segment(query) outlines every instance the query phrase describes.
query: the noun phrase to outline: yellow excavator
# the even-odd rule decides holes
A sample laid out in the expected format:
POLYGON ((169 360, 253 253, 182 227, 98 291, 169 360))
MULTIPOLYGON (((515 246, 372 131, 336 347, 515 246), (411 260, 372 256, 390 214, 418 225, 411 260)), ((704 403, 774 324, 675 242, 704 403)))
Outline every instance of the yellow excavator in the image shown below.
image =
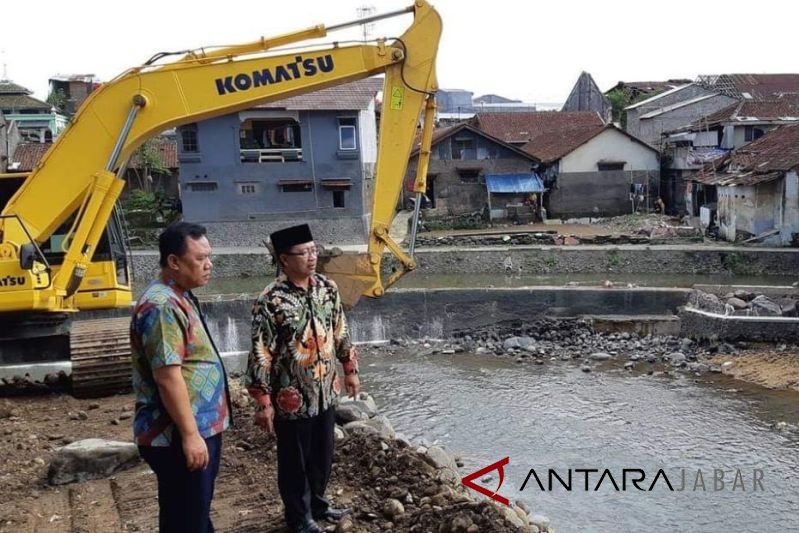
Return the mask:
POLYGON ((377 297, 416 265, 413 256, 418 208, 413 221, 410 250, 406 253, 389 235, 410 155, 423 116, 420 155, 414 187, 418 201, 425 189, 437 90, 435 63, 442 27, 439 13, 424 0, 417 0, 408 8, 327 27, 321 25, 236 46, 157 54, 143 65, 130 69, 93 92, 32 172, 0 176, 0 366, 72 358, 73 389, 81 388, 84 396, 111 386, 114 368, 127 358, 127 330, 122 321, 78 321, 70 328, 74 312, 129 307, 132 300, 128 239, 117 201, 125 184, 122 176, 130 156, 149 138, 171 128, 379 74, 385 75, 370 230, 366 254, 344 254, 324 259, 322 270, 337 280, 346 302, 353 304, 359 296, 377 297), (336 43, 320 45, 309 42, 341 29, 411 13, 414 21, 400 37, 348 44, 336 43), (402 265, 386 280, 381 279, 381 260, 386 247, 402 265))

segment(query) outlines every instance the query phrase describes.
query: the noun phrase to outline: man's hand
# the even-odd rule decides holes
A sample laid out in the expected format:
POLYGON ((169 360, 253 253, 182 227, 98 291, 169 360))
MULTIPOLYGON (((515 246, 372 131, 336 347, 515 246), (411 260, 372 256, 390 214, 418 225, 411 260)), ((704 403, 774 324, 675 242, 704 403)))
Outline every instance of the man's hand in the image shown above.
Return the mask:
POLYGON ((274 432, 274 408, 270 405, 266 406, 262 406, 260 410, 256 412, 255 419, 255 423, 260 427, 270 434, 274 432))
POLYGON ((350 374, 345 376, 345 388, 349 396, 355 399, 360 391, 360 385, 359 376, 356 374, 350 374))
POLYGON ((189 471, 203 470, 209 465, 209 456, 206 443, 199 433, 195 433, 183 438, 182 445, 184 454, 186 458, 186 465, 189 471))

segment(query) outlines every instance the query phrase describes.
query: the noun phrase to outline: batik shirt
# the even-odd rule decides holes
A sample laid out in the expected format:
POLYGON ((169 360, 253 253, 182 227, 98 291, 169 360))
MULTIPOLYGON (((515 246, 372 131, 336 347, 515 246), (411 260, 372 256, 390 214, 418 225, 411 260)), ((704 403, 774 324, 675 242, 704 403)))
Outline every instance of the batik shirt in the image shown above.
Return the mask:
POLYGON ((319 274, 314 274, 309 281, 308 290, 296 286, 283 275, 266 287, 253 306, 252 339, 253 346, 249 355, 246 382, 250 394, 262 405, 274 405, 276 417, 285 420, 301 419, 315 416, 337 403, 341 388, 335 360, 341 361, 346 375, 358 373, 357 353, 352 345, 338 290, 334 282, 319 274))
POLYGON ((161 399, 153 374, 153 370, 170 365, 180 365, 199 432, 204 439, 220 433, 229 427, 231 416, 225 371, 219 355, 205 327, 196 300, 192 294, 156 280, 149 285, 138 301, 131 320, 131 339, 134 391, 136 395, 136 411, 134 421, 135 444, 149 446, 169 446, 177 430, 161 399))

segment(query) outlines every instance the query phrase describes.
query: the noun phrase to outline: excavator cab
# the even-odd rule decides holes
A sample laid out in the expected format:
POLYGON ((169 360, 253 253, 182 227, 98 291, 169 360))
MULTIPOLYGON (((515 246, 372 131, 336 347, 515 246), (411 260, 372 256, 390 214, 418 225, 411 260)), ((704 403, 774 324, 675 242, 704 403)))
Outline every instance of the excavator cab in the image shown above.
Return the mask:
POLYGON ((103 387, 118 377, 110 367, 127 364, 124 350, 129 350, 125 322, 132 295, 127 237, 117 202, 124 187, 121 171, 136 149, 148 139, 168 129, 222 115, 244 111, 258 105, 381 74, 385 77, 367 252, 319 259, 323 270, 338 282, 344 302, 352 304, 361 296, 379 297, 405 273, 417 268, 412 255, 417 225, 412 226, 411 245, 407 252, 391 239, 388 231, 397 209, 411 151, 415 148, 420 117, 424 117, 414 189, 416 196, 416 219, 426 185, 437 85, 435 64, 442 27, 440 16, 426 0, 415 0, 408 8, 326 27, 322 25, 239 45, 158 54, 93 91, 30 175, 20 183, 17 176, 0 179, 0 360, 2 366, 18 356, 6 354, 6 346, 18 347, 20 361, 36 362, 55 350, 41 350, 19 340, 20 334, 25 338, 62 337, 66 317, 89 310, 120 310, 117 322, 86 326, 86 319, 74 322, 66 355, 71 355, 74 388, 77 374, 88 391, 103 387), (399 37, 317 44, 327 33, 403 15, 412 15, 413 21, 399 37), (383 280, 381 264, 385 250, 394 255, 399 266, 383 280), (86 381, 76 370, 91 368, 86 381))

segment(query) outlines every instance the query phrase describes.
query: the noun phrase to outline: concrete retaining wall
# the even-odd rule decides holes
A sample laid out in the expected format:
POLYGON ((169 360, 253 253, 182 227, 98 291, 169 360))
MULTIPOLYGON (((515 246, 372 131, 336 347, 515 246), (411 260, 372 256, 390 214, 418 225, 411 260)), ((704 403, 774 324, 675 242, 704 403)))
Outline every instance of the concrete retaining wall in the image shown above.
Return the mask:
POLYGON ((799 319, 783 317, 753 317, 725 316, 694 309, 687 308, 680 311, 681 327, 681 335, 695 339, 702 339, 732 341, 738 340, 768 342, 788 342, 795 343, 799 342, 799 319))
MULTIPOLYGON (((799 275, 799 249, 769 249, 676 245, 654 246, 621 245, 617 246, 582 245, 578 246, 533 246, 423 249, 416 252, 420 271, 429 274, 469 274, 504 273, 508 264, 514 273, 521 269, 522 273, 573 273, 692 274, 769 275, 799 275)), ((215 277, 246 277, 272 275, 274 271, 266 249, 252 248, 234 252, 220 251, 214 254, 215 277)), ((134 279, 140 283, 148 281, 158 272, 158 256, 156 252, 142 251, 134 254, 134 279)), ((388 272, 394 261, 386 254, 383 271, 388 272)))

